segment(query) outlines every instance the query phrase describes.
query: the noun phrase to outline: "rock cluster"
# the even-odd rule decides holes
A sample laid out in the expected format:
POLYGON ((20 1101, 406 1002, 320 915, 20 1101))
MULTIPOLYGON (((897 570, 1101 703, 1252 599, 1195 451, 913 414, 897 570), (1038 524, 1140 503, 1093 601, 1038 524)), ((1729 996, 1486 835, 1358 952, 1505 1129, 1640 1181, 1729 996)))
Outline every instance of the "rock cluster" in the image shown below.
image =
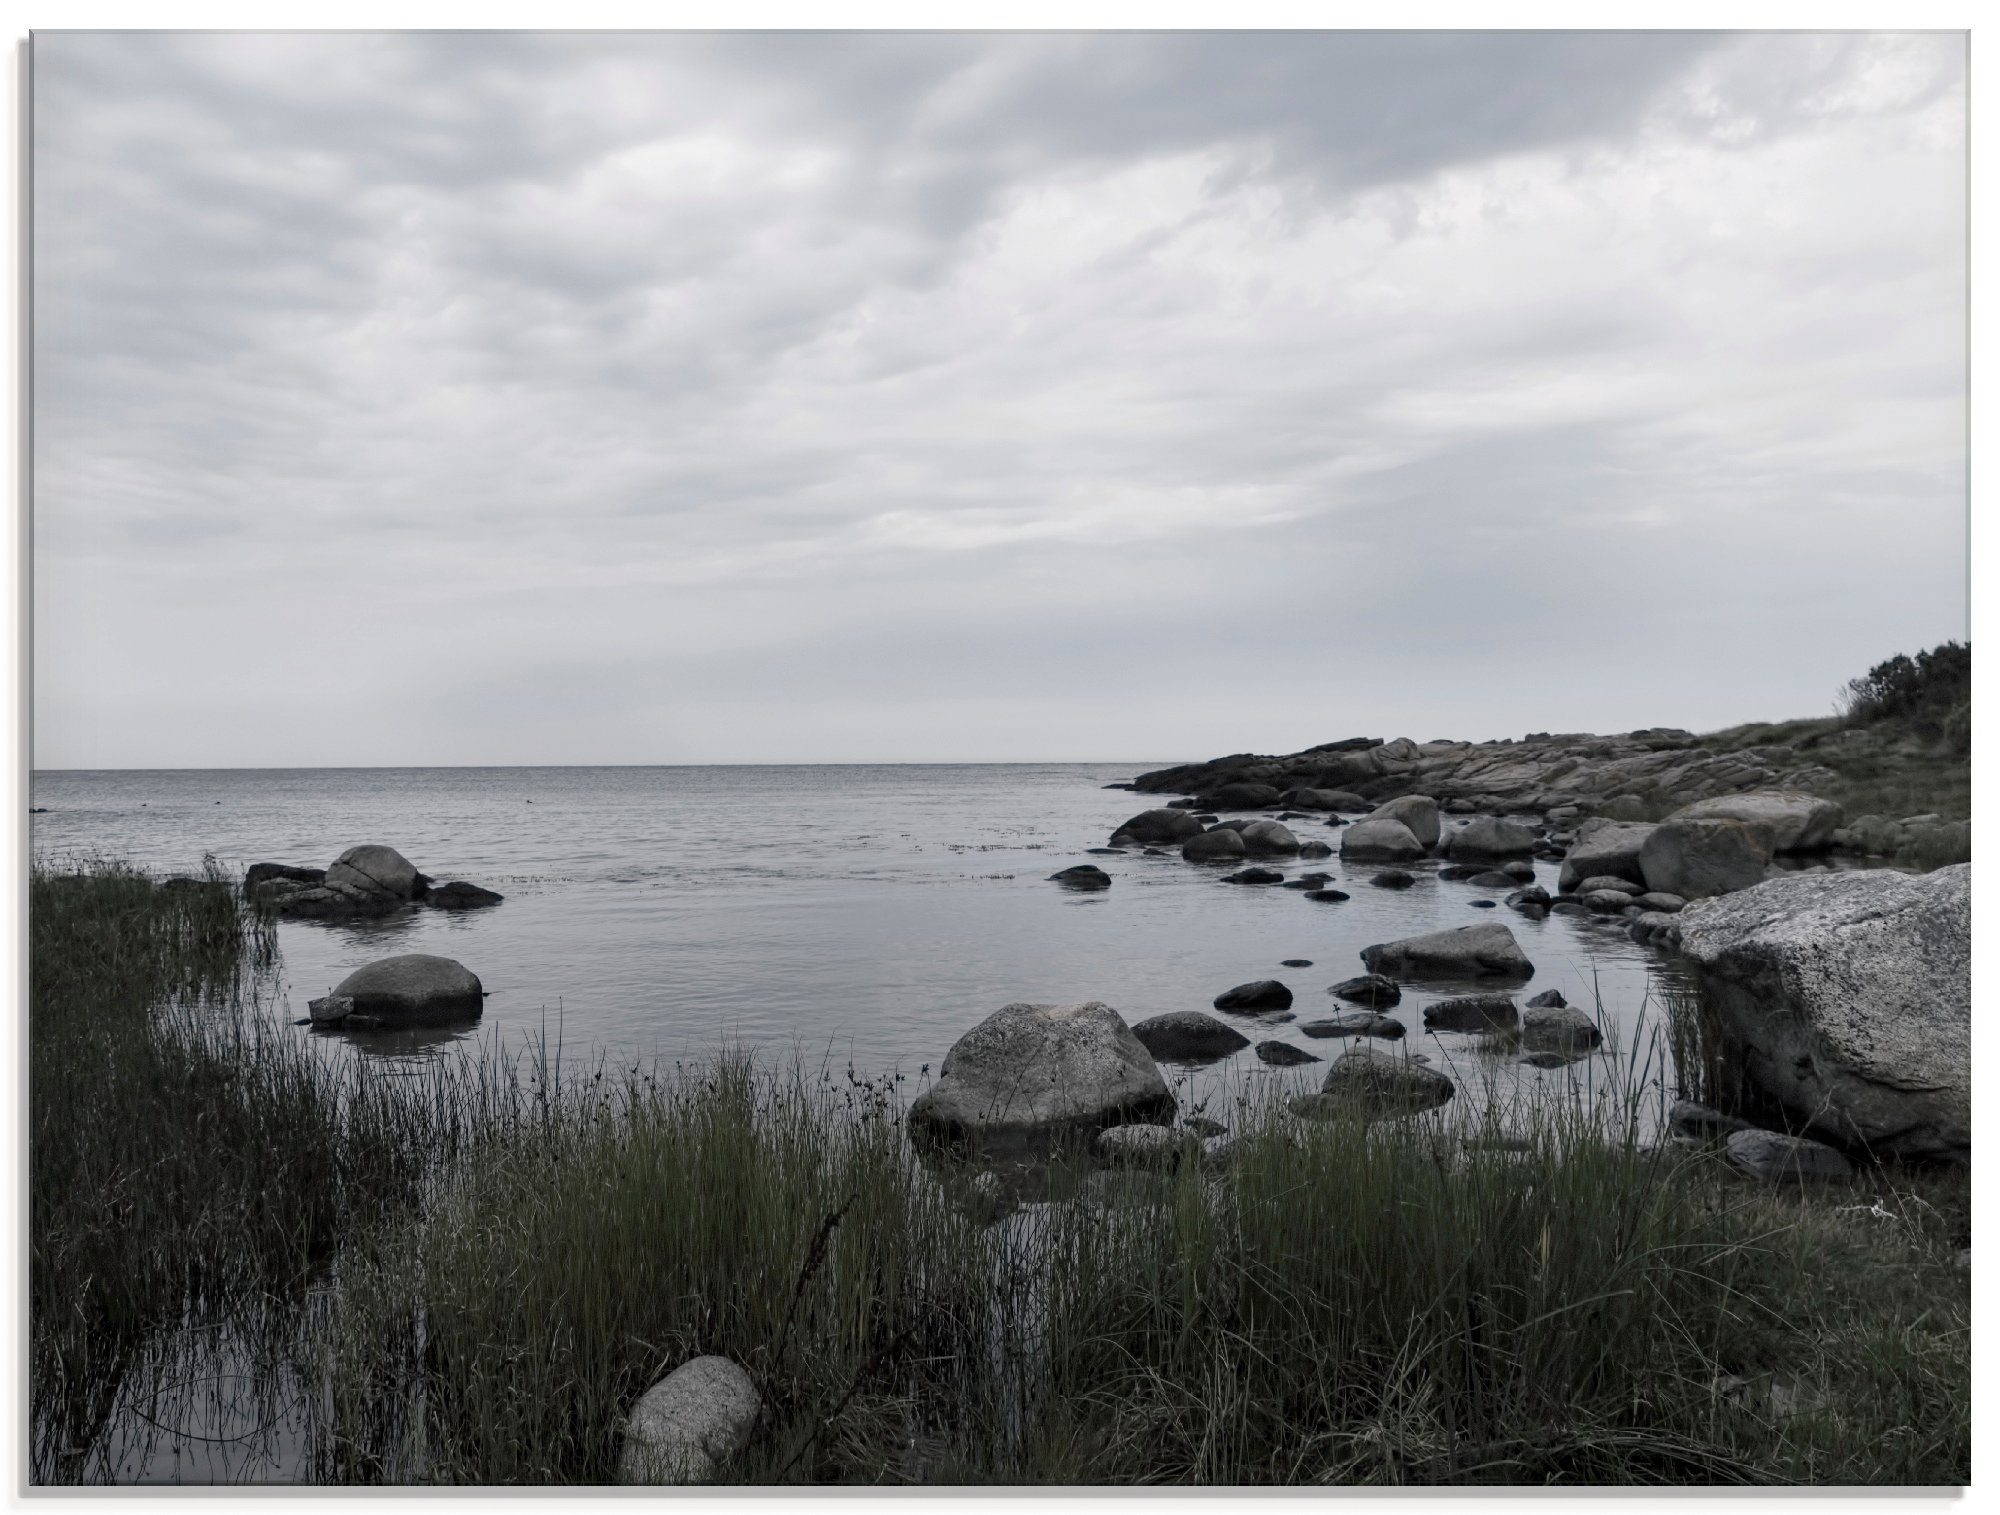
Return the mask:
POLYGON ((416 902, 454 911, 498 904, 504 896, 461 880, 436 885, 395 849, 377 843, 347 848, 326 870, 263 861, 249 866, 242 890, 251 901, 281 918, 314 919, 351 919, 387 915, 416 902))

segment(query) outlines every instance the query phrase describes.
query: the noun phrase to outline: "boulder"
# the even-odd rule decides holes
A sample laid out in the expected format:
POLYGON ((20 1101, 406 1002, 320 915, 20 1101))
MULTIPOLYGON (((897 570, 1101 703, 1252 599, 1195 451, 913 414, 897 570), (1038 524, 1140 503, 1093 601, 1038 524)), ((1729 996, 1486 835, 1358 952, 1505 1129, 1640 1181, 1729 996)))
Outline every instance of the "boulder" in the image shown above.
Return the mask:
POLYGON ((1171 1118, 1176 1105, 1151 1054, 1112 1007, 1092 1002, 1072 1005, 1015 1003, 1005 1006, 961 1037, 945 1056, 938 1081, 913 1102, 908 1119, 913 1130, 929 1136, 978 1139, 1043 1136, 1153 1118, 1171 1118))
POLYGON ((1597 890, 1581 894, 1580 901, 1586 909, 1594 913, 1605 914, 1618 914, 1633 904, 1633 897, 1623 891, 1609 890, 1597 890))
POLYGON ((323 884, 326 871, 322 869, 266 862, 260 862, 250 866, 246 872, 241 892, 248 898, 254 897, 258 887, 269 880, 280 880, 309 885, 323 884))
POLYGON ((1334 849, 1323 841, 1313 840, 1301 844, 1298 849, 1298 854, 1301 858, 1312 859, 1323 858, 1333 855, 1334 849))
POLYGON ((1431 933, 1367 947, 1360 954, 1369 971, 1399 978, 1530 978, 1535 971, 1509 929, 1498 921, 1431 933))
POLYGON ((1488 816, 1477 818, 1443 836, 1442 847, 1446 856, 1459 860, 1482 860, 1529 856, 1540 838, 1527 827, 1515 822, 1488 816))
POLYGON ((1343 981, 1330 987, 1328 993, 1351 1002, 1377 1008, 1384 1008, 1400 1003, 1401 990, 1394 980, 1379 974, 1371 973, 1343 981))
POLYGON ((1108 889, 1113 881, 1102 868, 1095 865, 1075 865, 1049 876, 1049 881, 1057 882, 1067 888, 1081 890, 1097 890, 1108 889))
POLYGON ((1734 1132, 1755 1129, 1750 1123, 1690 1100, 1676 1100, 1668 1112, 1668 1130, 1675 1138, 1684 1142, 1699 1143, 1722 1140, 1734 1132))
POLYGON ((1583 824, 1562 861, 1558 882, 1561 889, 1571 892, 1586 878, 1612 876, 1641 884, 1640 852, 1655 828, 1651 825, 1594 821, 1583 824))
POLYGON ((1369 1011, 1355 1011, 1301 1024, 1299 1028, 1306 1036, 1317 1038, 1371 1037, 1382 1039, 1401 1039, 1407 1032, 1401 1021, 1369 1011))
POLYGON ((1112 835, 1111 840, 1114 845, 1124 842, 1143 844, 1169 844, 1183 841, 1202 832, 1201 823, 1184 809, 1161 808, 1144 811, 1122 823, 1112 835))
POLYGON ((362 845, 348 848, 326 871, 324 882, 387 894, 402 901, 423 898, 428 882, 396 849, 380 845, 362 845))
POLYGON ((1371 1119, 1413 1115, 1443 1105, 1452 1098, 1456 1088, 1447 1076, 1412 1059, 1369 1047, 1355 1048, 1331 1063, 1320 1093, 1292 1101, 1293 1112, 1315 1119, 1345 1115, 1371 1119))
POLYGON ((407 954, 375 961, 347 975, 334 989, 334 996, 353 1002, 344 1024, 354 1028, 366 1024, 378 1028, 431 1024, 479 1017, 483 1006, 484 991, 479 978, 454 959, 426 954, 407 954))
POLYGON ((1677 913, 1642 910, 1630 918, 1627 930, 1632 940, 1646 946, 1669 948, 1677 946, 1679 938, 1679 918, 1677 913))
POLYGON ((1521 1011, 1520 1030, 1523 1046, 1536 1051, 1579 1051, 1593 1049, 1603 1044, 1602 1032, 1593 1020, 1581 1010, 1560 1003, 1552 1005, 1531 1003, 1521 1011))
POLYGON ((442 884, 432 885, 426 894, 425 903, 434 908, 453 910, 485 907, 499 903, 505 898, 499 893, 462 881, 452 881, 442 884))
POLYGON ((1514 876, 1495 870, 1488 870, 1472 874, 1466 881, 1477 888, 1513 889, 1519 881, 1514 876))
POLYGON ((1677 913, 1685 908, 1686 901, 1678 895, 1660 892, 1640 894, 1632 902, 1644 911, 1666 913, 1670 914, 1677 913))
POLYGON ((693 1358, 647 1390, 633 1407, 626 1424, 620 1464, 620 1482, 630 1485, 690 1484, 711 1481, 726 1460, 743 1450, 749 1443, 761 1410, 761 1399, 747 1372, 729 1360, 715 1355, 693 1358))
POLYGON ((1517 909, 1526 907, 1545 908, 1550 904, 1550 897, 1546 890, 1537 884, 1510 893, 1505 900, 1508 905, 1517 909))
POLYGON ((1401 820, 1383 817, 1362 820, 1343 829, 1340 838, 1340 855, 1344 859, 1397 862, 1415 861, 1424 855, 1425 847, 1401 820))
POLYGON ((1762 834, 1737 820, 1696 818, 1667 821, 1656 827, 1642 849, 1640 861, 1647 892, 1668 892, 1691 900, 1747 889, 1764 878, 1772 857, 1762 834))
POLYGON ((1254 855, 1277 855, 1296 854, 1300 849, 1299 838, 1287 827, 1277 820, 1257 820, 1243 827, 1240 834, 1247 851, 1254 855))
POLYGON ((1255 1052, 1260 1061, 1273 1066, 1290 1066, 1321 1062, 1321 1058, 1289 1044, 1273 1040, 1267 1040, 1257 1044, 1255 1052))
POLYGON ((1305 894, 1305 898, 1318 902, 1329 903, 1345 902, 1350 899, 1351 895, 1336 889, 1320 888, 1309 891, 1305 894))
POLYGON ((308 1001, 309 1017, 314 1026, 332 1026, 342 1023, 354 1010, 354 1000, 343 996, 330 995, 308 1001))
POLYGON ((1293 994, 1281 981, 1265 980, 1239 985, 1216 997, 1213 1003, 1217 1009, 1241 1012, 1287 1009, 1293 1004, 1293 994))
POLYGON ((1783 853, 1815 851, 1827 848, 1843 819, 1841 808, 1832 801, 1800 791, 1761 790, 1697 800, 1674 811, 1667 819, 1723 819, 1741 822, 1760 834, 1770 852, 1783 853))
POLYGON ((1415 875, 1401 869, 1387 869, 1372 875, 1368 881, 1374 887, 1399 890, 1411 887, 1416 881, 1415 875))
POLYGON ((1427 849, 1438 844, 1440 833, 1440 814, 1436 799, 1422 795, 1405 795, 1385 802, 1374 809, 1366 819, 1387 819, 1399 822, 1413 835, 1421 847, 1427 849))
POLYGON ((1246 851, 1242 837, 1234 830, 1219 827, 1189 838, 1183 845, 1181 854, 1184 860, 1192 862, 1223 861, 1245 857, 1246 851))
POLYGON ((1525 1002, 1529 1008, 1560 1008, 1567 1005, 1567 1001, 1560 989, 1551 989, 1540 992, 1525 1002))
POLYGON ((1426 1029, 1431 1031, 1478 1032, 1510 1030, 1516 1027, 1518 1019, 1516 1008, 1511 998, 1503 995, 1481 995, 1444 1000, 1425 1008, 1423 1014, 1426 1029))
POLYGON ((1249 1040, 1227 1024, 1206 1013, 1194 1011, 1167 1012, 1140 1022, 1132 1028, 1133 1034, 1156 1060, 1187 1062, 1213 1060, 1228 1056, 1248 1045, 1249 1040))
POLYGON ((1274 806, 1280 802, 1281 794, 1277 788, 1268 784, 1252 782, 1231 782, 1219 786, 1203 797, 1204 806, 1214 809, 1253 809, 1274 806))
POLYGON ((1787 874, 1732 895, 1693 904, 1671 920, 1744 1088, 1737 1092, 1772 1100, 1807 1132, 1838 1144, 1906 1157, 1965 1160, 1970 1145, 1970 864, 1961 864, 1918 876, 1885 869, 1787 874))
POLYGON ((1754 1179, 1769 1183, 1844 1180, 1852 1175, 1852 1166, 1843 1154, 1827 1145, 1803 1138, 1765 1130, 1750 1129, 1734 1131, 1725 1138, 1725 1154, 1730 1164, 1754 1179))

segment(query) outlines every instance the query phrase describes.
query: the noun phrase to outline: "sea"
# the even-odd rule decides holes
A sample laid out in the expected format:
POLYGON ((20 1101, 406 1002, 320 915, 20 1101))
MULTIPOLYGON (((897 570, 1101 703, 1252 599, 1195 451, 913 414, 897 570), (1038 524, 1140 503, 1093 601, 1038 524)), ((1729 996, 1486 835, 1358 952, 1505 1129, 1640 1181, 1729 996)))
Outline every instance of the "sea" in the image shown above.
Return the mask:
MULTIPOLYGON (((1493 1039, 1423 1031, 1422 1006, 1465 989, 1411 990, 1394 1012, 1410 1030, 1401 1048, 1482 1089, 1528 1098, 1624 1067, 1661 1066, 1663 964, 1611 920, 1557 914, 1534 922, 1499 904, 1499 894, 1420 870, 1412 888, 1371 887, 1378 866, 1275 860, 1286 873, 1327 872, 1348 902, 1315 903, 1296 890, 1221 883, 1222 870, 1137 851, 1093 856, 1123 819, 1167 799, 1110 788, 1163 761, 1114 764, 687 766, 41 771, 32 776, 32 852, 50 867, 110 856, 162 875, 267 861, 324 867, 352 844, 387 843, 436 881, 467 880, 505 895, 499 906, 457 913, 418 907, 379 921, 281 923, 282 978, 267 1012, 289 1027, 349 972, 375 959, 417 951, 455 958, 478 974, 489 994, 476 1026, 389 1034, 294 1031, 327 1056, 415 1060, 462 1055, 483 1042, 558 1048, 569 1067, 700 1059, 731 1048, 779 1065, 799 1060, 922 1085, 962 1033, 1007 1003, 1104 1001, 1131 1023, 1168 1011, 1209 1009, 1219 993, 1250 980, 1279 979, 1295 996, 1290 1013, 1227 1017, 1255 1043, 1275 1041, 1328 1060, 1348 1044, 1306 1037, 1303 1024, 1352 1007, 1327 995, 1329 986, 1364 971, 1359 954, 1370 943, 1497 918, 1512 930, 1537 970, 1522 996, 1553 988, 1600 1018, 1607 1045, 1579 1063, 1542 1069, 1493 1039), (1049 876, 1081 861, 1103 866, 1113 885, 1092 894, 1068 891, 1049 876)), ((1324 1068, 1268 1066, 1248 1047, 1218 1066, 1170 1071, 1177 1082, 1222 1077, 1237 1087, 1313 1087, 1324 1068)), ((1288 822, 1300 836, 1338 844, 1338 830, 1318 815, 1288 822)), ((1557 864, 1539 863, 1539 880, 1553 892, 1557 864)))

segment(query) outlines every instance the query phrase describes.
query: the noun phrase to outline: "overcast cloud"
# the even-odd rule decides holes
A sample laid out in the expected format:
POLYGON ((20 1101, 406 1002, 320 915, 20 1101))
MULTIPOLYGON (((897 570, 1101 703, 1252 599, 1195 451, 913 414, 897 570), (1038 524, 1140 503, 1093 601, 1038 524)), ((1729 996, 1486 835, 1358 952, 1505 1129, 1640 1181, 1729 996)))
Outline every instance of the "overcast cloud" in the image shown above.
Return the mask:
POLYGON ((40 767, 867 760, 1160 759, 1299 747, 1351 734, 1476 737, 1821 714, 1841 681, 1886 656, 1965 634, 1965 46, 1960 36, 1356 34, 1181 36, 39 36, 34 49, 36 760, 40 767))

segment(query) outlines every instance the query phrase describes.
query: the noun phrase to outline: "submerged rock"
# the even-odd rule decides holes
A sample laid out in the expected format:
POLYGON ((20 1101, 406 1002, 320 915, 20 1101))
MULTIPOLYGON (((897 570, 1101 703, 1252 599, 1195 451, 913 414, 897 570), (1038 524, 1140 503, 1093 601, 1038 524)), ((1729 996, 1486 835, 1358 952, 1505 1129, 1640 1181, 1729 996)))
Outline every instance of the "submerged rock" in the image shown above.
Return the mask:
POLYGON ((710 1481, 727 1459, 742 1451, 749 1443, 762 1408, 756 1387, 744 1369, 718 1355, 692 1358, 645 1392, 628 1416, 620 1464, 620 1482, 630 1485, 689 1484, 710 1481))
POLYGON ((1513 1029, 1517 1024, 1517 1011, 1512 998, 1502 995, 1481 995, 1444 1000, 1425 1008, 1423 1013, 1426 1029, 1435 1031, 1478 1032, 1513 1029))
POLYGON ((912 1102, 908 1121, 914 1131, 942 1137, 999 1138, 1090 1128, 1174 1114, 1174 1101, 1151 1054, 1112 1007, 1094 1002, 1072 1005, 1018 1003, 1005 1006, 960 1038, 946 1055, 938 1082, 912 1102))
POLYGON ((1223 876, 1222 882, 1244 885, 1272 885, 1284 883, 1284 874, 1278 870, 1266 867, 1257 866, 1240 870, 1235 873, 1223 876))
POLYGON ((490 906, 502 902, 504 895, 463 881, 453 881, 431 887, 427 893, 425 902, 434 908, 457 910, 490 906))
POLYGON ((316 868, 266 862, 259 862, 250 866, 246 872, 242 888, 245 897, 254 897, 259 886, 269 881, 277 880, 306 885, 317 885, 324 882, 327 870, 316 868))
POLYGON ((1400 1021, 1371 1011, 1355 1011, 1301 1024, 1299 1028, 1305 1035, 1318 1039, 1350 1037, 1367 1037, 1396 1040, 1405 1036, 1407 1030, 1400 1021))
POLYGON ((1372 887, 1398 890, 1410 887, 1416 882, 1415 875, 1401 869, 1386 869, 1371 876, 1368 881, 1372 887))
POLYGON ((1181 842, 1201 832, 1202 824, 1184 809, 1160 808, 1142 812, 1123 822, 1111 836, 1113 846, 1123 843, 1162 844, 1181 842))
POLYGON ((1049 876, 1049 881, 1057 882, 1066 888, 1078 890, 1097 890, 1108 889, 1112 882, 1111 878, 1102 868, 1095 865, 1076 865, 1049 876))
POLYGON ((1255 1055, 1264 1063, 1276 1066, 1289 1066, 1320 1062, 1321 1058, 1288 1044, 1273 1040, 1267 1040, 1256 1044, 1255 1055))

